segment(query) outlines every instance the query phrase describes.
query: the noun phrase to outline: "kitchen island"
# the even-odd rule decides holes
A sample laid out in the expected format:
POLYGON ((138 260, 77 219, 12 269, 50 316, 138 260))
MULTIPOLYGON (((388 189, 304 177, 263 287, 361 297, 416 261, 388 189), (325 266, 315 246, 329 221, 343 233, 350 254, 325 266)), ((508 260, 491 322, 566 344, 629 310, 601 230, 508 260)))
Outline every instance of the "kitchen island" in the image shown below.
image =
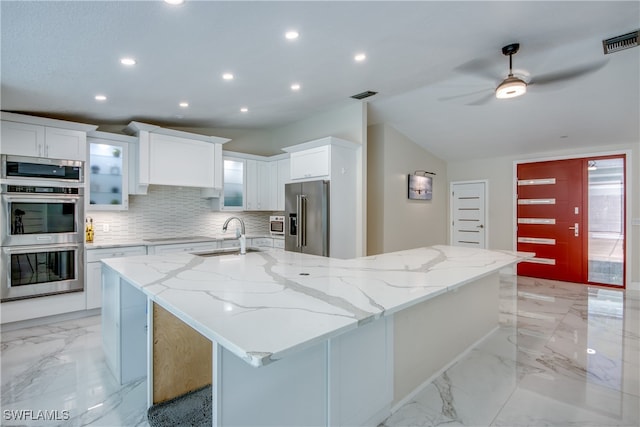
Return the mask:
POLYGON ((204 375, 213 388, 213 425, 377 425, 392 409, 457 356, 498 327, 498 271, 524 259, 532 254, 441 246, 435 246, 348 260, 335 259, 282 251, 267 251, 236 255, 205 257, 193 253, 106 259, 103 274, 105 352, 119 351, 121 379, 148 374, 149 406, 157 402, 153 385, 165 371, 153 369, 154 364, 169 366, 187 376, 204 375), (189 330, 202 337, 194 352, 182 333, 167 334, 153 327, 160 310, 183 324, 178 330, 189 330), (194 363, 180 363, 182 356, 195 352, 200 359, 208 346, 212 365, 194 374, 194 363), (175 338, 174 355, 169 344, 159 355, 153 337, 175 338), (118 345, 114 345, 114 327, 122 335, 118 345), (164 355, 173 361, 167 365, 164 355), (121 313, 116 321, 113 313, 121 313))

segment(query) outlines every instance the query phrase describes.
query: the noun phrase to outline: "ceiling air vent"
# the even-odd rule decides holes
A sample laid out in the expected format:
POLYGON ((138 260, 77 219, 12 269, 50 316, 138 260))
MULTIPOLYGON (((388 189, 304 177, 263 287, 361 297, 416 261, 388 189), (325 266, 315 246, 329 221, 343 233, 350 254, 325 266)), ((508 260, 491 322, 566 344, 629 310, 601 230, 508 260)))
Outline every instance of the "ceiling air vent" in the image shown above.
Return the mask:
POLYGON ((370 91, 367 91, 351 96, 351 98, 360 100, 377 94, 379 92, 370 91))
POLYGON ((638 30, 619 36, 604 40, 603 39, 603 44, 604 54, 609 54, 626 49, 638 46, 638 35, 639 31, 638 30))

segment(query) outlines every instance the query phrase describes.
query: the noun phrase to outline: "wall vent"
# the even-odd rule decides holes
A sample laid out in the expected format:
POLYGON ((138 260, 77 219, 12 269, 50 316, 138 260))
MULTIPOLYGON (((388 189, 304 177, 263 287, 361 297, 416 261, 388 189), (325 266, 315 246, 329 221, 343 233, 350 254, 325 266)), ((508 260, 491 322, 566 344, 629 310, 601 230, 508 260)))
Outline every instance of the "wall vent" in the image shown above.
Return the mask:
POLYGON ((626 49, 638 46, 638 36, 639 30, 615 37, 609 39, 603 40, 603 44, 604 54, 609 54, 620 51, 626 49))
POLYGON ((366 91, 358 94, 352 95, 351 98, 360 100, 377 94, 379 92, 371 91, 366 91))

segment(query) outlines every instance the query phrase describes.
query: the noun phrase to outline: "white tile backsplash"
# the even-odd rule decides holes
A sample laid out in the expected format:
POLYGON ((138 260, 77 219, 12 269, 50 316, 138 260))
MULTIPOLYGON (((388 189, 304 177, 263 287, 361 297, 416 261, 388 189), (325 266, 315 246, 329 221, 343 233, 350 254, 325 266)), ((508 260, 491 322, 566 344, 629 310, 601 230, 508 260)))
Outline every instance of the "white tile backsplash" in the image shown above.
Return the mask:
MULTIPOLYGON (((129 196, 129 210, 116 212, 104 211, 87 211, 86 215, 94 219, 94 239, 96 243, 112 242, 127 240, 142 240, 146 238, 155 238, 204 235, 208 236, 221 235, 223 222, 230 216, 239 216, 245 223, 247 234, 269 234, 268 221, 272 212, 227 212, 211 211, 211 200, 201 198, 199 188, 160 186, 149 186, 148 195, 129 196), (103 224, 108 224, 109 232, 103 231, 103 224)), ((232 221, 229 232, 233 231, 238 223, 232 221)))

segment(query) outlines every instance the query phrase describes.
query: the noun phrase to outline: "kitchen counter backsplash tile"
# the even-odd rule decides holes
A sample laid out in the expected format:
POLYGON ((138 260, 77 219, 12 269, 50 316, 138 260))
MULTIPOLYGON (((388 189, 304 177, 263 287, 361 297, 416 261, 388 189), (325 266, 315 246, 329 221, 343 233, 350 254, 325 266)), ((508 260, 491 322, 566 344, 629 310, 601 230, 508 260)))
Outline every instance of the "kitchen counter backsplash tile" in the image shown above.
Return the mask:
MULTIPOLYGON (((147 195, 133 195, 129 197, 129 210, 110 212, 91 211, 89 215, 93 218, 95 231, 94 239, 95 243, 106 243, 127 240, 131 241, 152 238, 198 235, 216 236, 221 234, 224 221, 231 216, 241 217, 245 223, 247 234, 258 235, 269 235, 269 217, 272 212, 212 212, 209 200, 201 198, 199 188, 160 186, 150 186, 147 195), (103 229, 103 224, 108 224, 109 232, 103 229)), ((230 223, 228 234, 233 235, 237 222, 230 223)))

